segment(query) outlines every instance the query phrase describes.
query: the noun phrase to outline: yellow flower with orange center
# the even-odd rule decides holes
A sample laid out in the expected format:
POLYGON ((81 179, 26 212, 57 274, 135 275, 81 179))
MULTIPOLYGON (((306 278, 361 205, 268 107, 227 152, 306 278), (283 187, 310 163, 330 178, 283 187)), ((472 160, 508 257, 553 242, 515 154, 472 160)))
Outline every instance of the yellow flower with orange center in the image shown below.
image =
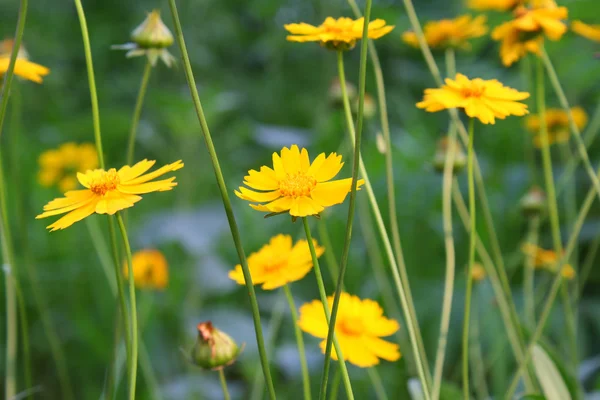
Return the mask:
MULTIPOLYGON (((253 284, 262 284, 262 289, 267 290, 272 290, 301 279, 310 271, 313 266, 312 258, 307 240, 300 240, 293 245, 291 236, 280 234, 270 239, 269 243, 265 245, 258 251, 250 255, 247 260, 253 284)), ((237 264, 235 269, 229 272, 229 277, 241 285, 245 284, 245 281, 242 270, 241 265, 237 264)), ((317 257, 321 256, 325 250, 323 247, 318 246, 317 242, 313 240, 317 257)))
MULTIPOLYGON (((297 145, 292 145, 290 149, 284 147, 279 154, 275 152, 272 156, 273 168, 262 166, 259 171, 250 170, 244 181, 245 185, 256 190, 251 190, 242 186, 234 193, 240 198, 255 203, 267 203, 265 204, 250 204, 251 207, 259 211, 274 213, 289 212, 290 216, 301 217, 319 214, 326 208, 343 202, 351 189, 352 183, 352 178, 331 181, 339 172, 344 164, 340 155, 332 152, 328 157, 322 152, 311 164, 307 149, 299 149, 297 145)), ((361 178, 357 183, 357 190, 365 182, 361 178)))
POLYGON ((53 200, 44 206, 44 213, 35 217, 38 219, 68 213, 47 228, 53 231, 66 228, 94 213, 112 215, 121 210, 131 207, 143 198, 138 195, 160 191, 169 191, 177 184, 174 177, 157 181, 152 180, 166 173, 181 169, 184 165, 180 160, 174 163, 166 165, 151 173, 146 173, 155 163, 155 161, 142 160, 132 167, 125 166, 118 170, 112 168, 107 171, 102 169, 89 170, 84 173, 77 173, 78 182, 86 189, 65 192, 65 197, 53 200))
POLYGON ((38 175, 38 181, 42 186, 49 187, 56 185, 63 192, 75 189, 78 184, 76 173, 80 172, 84 172, 98 167, 98 156, 95 148, 92 144, 86 143, 80 145, 70 142, 62 145, 57 149, 50 150, 46 151, 39 156, 38 161, 40 168, 38 175))
POLYGON ((478 118, 483 124, 495 124, 495 118, 503 119, 511 115, 522 116, 528 113, 527 106, 517 101, 529 98, 529 93, 523 92, 504 86, 497 80, 485 80, 478 78, 471 80, 462 74, 458 73, 455 79, 446 78, 445 85, 440 88, 426 89, 423 101, 417 103, 417 108, 422 108, 429 112, 433 112, 453 108, 463 108, 468 116, 472 118, 478 118))
MULTIPOLYGON (((424 27, 424 34, 427 44, 432 48, 446 48, 448 47, 466 49, 470 49, 469 39, 480 37, 484 35, 488 29, 486 25, 486 16, 481 15, 474 18, 469 15, 464 15, 454 19, 446 19, 427 22, 424 27)), ((404 42, 418 49, 419 45, 416 34, 412 31, 403 32, 402 38, 404 42)))
MULTIPOLYGON (((570 137, 570 127, 568 114, 562 109, 551 109, 546 110, 545 118, 548 134, 548 138, 549 144, 559 143, 568 141, 570 137)), ((542 142, 540 132, 540 119, 539 115, 535 114, 527 117, 525 123, 528 130, 534 134, 533 140, 536 147, 541 148, 542 142)), ((571 112, 574 120, 577 127, 581 130, 586 126, 588 119, 586 112, 580 107, 572 107, 571 112)))
MULTIPOLYGON (((380 338, 394 334, 399 328, 398 322, 383 316, 383 310, 376 301, 368 299, 362 300, 356 296, 341 292, 338 312, 336 320, 335 333, 345 360, 359 367, 367 368, 378 364, 380 358, 389 361, 397 361, 401 355, 397 344, 386 341, 380 338)), ((298 324, 302 330, 316 337, 324 339, 320 344, 321 350, 325 352, 328 329, 328 325, 322 302, 315 300, 300 307, 300 315, 298 324)), ((327 298, 330 310, 333 302, 333 296, 327 298)), ((332 358, 337 360, 337 352, 332 348, 332 358)))
MULTIPOLYGON (((28 56, 27 52, 21 44, 18 53, 14 68, 14 75, 38 83, 42 83, 44 77, 50 73, 49 69, 41 65, 28 61, 28 56)), ((5 39, 0 42, 0 79, 7 72, 10 62, 10 57, 12 52, 14 40, 12 39, 5 39)))
MULTIPOLYGON (((165 288, 168 284, 168 264, 166 258, 160 251, 153 249, 146 249, 135 252, 132 256, 133 270, 133 274, 135 285, 140 289, 156 289, 160 290, 165 288)), ((129 277, 127 261, 123 267, 123 274, 126 280, 129 277)))
MULTIPOLYGON (((335 19, 331 17, 327 17, 321 25, 315 26, 305 23, 294 23, 284 25, 284 28, 291 34, 287 36, 287 41, 302 42, 318 42, 323 46, 337 50, 347 50, 353 48, 358 40, 362 38, 363 34, 364 18, 360 18, 356 20, 345 17, 335 19)), ((377 39, 385 35, 393 30, 394 26, 386 25, 385 21, 381 19, 377 19, 369 22, 367 36, 371 39, 377 39)))
MULTIPOLYGON (((552 272, 555 272, 556 263, 560 260, 555 251, 543 249, 530 243, 525 243, 521 248, 522 252, 529 257, 533 257, 534 263, 534 267, 545 269, 552 272)), ((576 275, 575 269, 569 264, 564 264, 561 270, 561 275, 566 279, 572 280, 576 275)))
POLYGON ((600 25, 590 25, 586 24, 578 20, 574 20, 576 21, 572 21, 570 26, 572 31, 581 36, 593 41, 600 42, 600 25))

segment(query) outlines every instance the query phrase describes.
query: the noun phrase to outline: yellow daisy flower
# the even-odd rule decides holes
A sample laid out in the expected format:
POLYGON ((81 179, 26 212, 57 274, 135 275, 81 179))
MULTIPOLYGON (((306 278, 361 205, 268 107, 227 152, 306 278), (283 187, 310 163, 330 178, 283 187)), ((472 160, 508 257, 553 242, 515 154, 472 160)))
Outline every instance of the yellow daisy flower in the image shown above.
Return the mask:
MULTIPOLYGON (((488 29, 486 25, 486 16, 481 15, 474 18, 469 15, 465 15, 452 19, 446 19, 427 22, 424 27, 424 34, 426 41, 431 48, 444 48, 449 47, 465 49, 470 49, 469 39, 480 37, 484 35, 488 29)), ((412 31, 403 32, 402 38, 404 42, 418 49, 419 45, 416 34, 412 31)))
POLYGON ((470 8, 480 10, 490 10, 503 12, 504 11, 508 11, 513 9, 524 2, 524 0, 468 0, 466 5, 470 8))
MULTIPOLYGON (((288 235, 280 234, 270 239, 269 243, 265 245, 258 251, 251 254, 248 258, 248 265, 252 278, 253 284, 262 284, 262 289, 267 290, 272 290, 301 279, 310 271, 313 265, 310 251, 307 240, 301 240, 292 246, 292 238, 288 235)), ((244 285, 245 281, 242 270, 241 265, 237 264, 235 269, 229 272, 229 277, 240 285, 244 285)), ((313 240, 317 257, 321 256, 325 249, 321 247, 313 240)))
POLYGON ((495 124, 495 118, 503 119, 511 115, 521 116, 528 113, 527 106, 517 101, 529 98, 529 93, 523 92, 504 86, 497 80, 485 80, 478 78, 471 80, 458 72, 455 79, 446 78, 446 84, 440 88, 426 89, 423 101, 417 103, 417 108, 422 108, 429 112, 434 112, 451 108, 463 108, 468 116, 472 118, 478 118, 483 124, 495 124))
MULTIPOLYGON (((163 254, 159 251, 154 249, 146 249, 135 252, 132 256, 134 283, 140 289, 156 289, 160 290, 165 288, 168 283, 168 266, 167 261, 163 254)), ((127 262, 124 262, 123 269, 123 274, 126 280, 129 276, 127 262)))
MULTIPOLYGON (((328 16, 325 21, 319 26, 315 26, 305 23, 294 23, 284 25, 284 28, 291 34, 287 36, 287 41, 302 42, 317 42, 326 47, 337 50, 347 50, 352 49, 355 45, 357 40, 361 39, 363 35, 364 18, 360 18, 356 20, 349 18, 343 17, 336 19, 328 16)), ((394 26, 386 25, 386 21, 379 19, 368 22, 368 38, 373 39, 377 39, 385 35, 393 30, 394 26)))
MULTIPOLYGON (((553 272, 555 272, 554 268, 559 259, 553 250, 546 250, 534 245, 530 243, 525 243, 521 248, 522 252, 529 257, 534 257, 534 266, 540 268, 553 272)), ((575 269, 569 264, 565 264, 561 270, 561 275, 566 279, 572 280, 576 274, 575 269)))
MULTIPOLYGON (((551 109, 546 110, 545 120, 548 132, 548 138, 549 144, 565 142, 569 140, 570 136, 570 128, 568 114, 562 109, 551 109)), ((528 130, 534 134, 533 140, 536 147, 541 149, 542 145, 541 137, 539 133, 540 127, 540 120, 539 115, 535 114, 527 117, 525 123, 528 130)), ((586 126, 588 117, 585 111, 580 107, 574 107, 570 109, 577 127, 581 130, 586 126)))
MULTIPOLYGON (((281 154, 273 153, 273 168, 261 166, 260 171, 250 170, 243 183, 254 190, 242 186, 234 193, 240 198, 255 203, 267 203, 265 204, 250 204, 251 207, 259 211, 274 213, 289 212, 291 216, 301 217, 319 214, 327 207, 342 203, 351 190, 352 178, 331 181, 339 172, 344 164, 341 160, 342 156, 332 152, 327 158, 325 153, 320 153, 311 165, 307 149, 299 149, 297 145, 292 145, 289 150, 286 146, 281 150, 281 154)), ((357 190, 365 182, 361 178, 357 183, 357 190)))
MULTIPOLYGON (((398 345, 381 339, 383 337, 392 335, 399 329, 399 325, 396 321, 383 316, 383 310, 377 302, 369 299, 362 299, 344 292, 341 294, 335 328, 335 333, 345 360, 359 367, 365 368, 379 364, 379 358, 389 361, 397 361, 401 356, 398 345)), ((325 352, 328 325, 322 303, 316 300, 300 306, 300 313, 298 324, 302 330, 313 336, 324 339, 320 344, 321 350, 325 352)), ((332 307, 333 297, 329 295, 328 302, 330 308, 332 307)), ((336 350, 332 348, 332 358, 337 360, 336 350)))
POLYGON ((49 187, 56 185, 63 192, 75 189, 78 183, 76 174, 79 172, 84 172, 98 167, 98 157, 95 146, 89 143, 79 144, 70 142, 62 145, 57 149, 49 150, 42 153, 38 159, 40 170, 38 177, 38 181, 42 186, 49 187))
POLYGON ((107 171, 101 169, 89 170, 84 173, 77 173, 77 179, 86 189, 65 192, 65 197, 56 199, 44 206, 44 213, 35 217, 38 219, 66 213, 62 218, 47 227, 53 231, 66 228, 94 213, 112 215, 123 209, 131 207, 143 198, 139 194, 161 191, 169 191, 177 184, 174 177, 158 181, 150 181, 166 173, 181 169, 184 165, 181 160, 163 167, 151 173, 146 173, 155 163, 155 161, 142 160, 132 167, 125 166, 118 170, 112 168, 107 171))
POLYGON ((579 20, 571 21, 571 30, 577 34, 586 38, 593 41, 600 42, 600 25, 590 25, 586 24, 579 20))
MULTIPOLYGON (((41 65, 28 61, 28 53, 21 44, 14 67, 14 75, 38 83, 42 83, 44 77, 50 73, 49 69, 41 65)), ((5 39, 0 42, 0 79, 8 71, 9 63, 14 41, 13 39, 5 39)))

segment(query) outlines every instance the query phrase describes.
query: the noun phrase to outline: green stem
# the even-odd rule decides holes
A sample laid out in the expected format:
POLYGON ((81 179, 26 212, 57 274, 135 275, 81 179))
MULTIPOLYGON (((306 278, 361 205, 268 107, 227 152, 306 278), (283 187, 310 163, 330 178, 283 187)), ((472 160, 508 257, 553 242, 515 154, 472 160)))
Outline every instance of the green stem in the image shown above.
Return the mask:
MULTIPOLYGON (((302 217, 305 233, 309 247, 313 263, 314 270, 316 278, 321 302, 322 302, 327 322, 329 326, 331 314, 320 268, 319 263, 311 233, 307 217, 302 217)), ((335 334, 333 336, 333 342, 340 368, 342 372, 342 377, 348 399, 353 400, 354 396, 349 375, 345 363, 344 357, 335 334)))
POLYGON ((226 379, 224 372, 224 368, 220 368, 218 371, 219 373, 219 377, 222 390, 223 390, 223 394, 224 400, 230 400, 230 395, 228 391, 226 379))
POLYGON ((377 370, 375 366, 367 368, 367 372, 371 381, 377 400, 389 400, 385 390, 385 387, 377 370))
POLYGON ((117 212, 116 217, 122 237, 127 259, 130 305, 131 343, 131 362, 129 366, 129 400, 135 400, 136 383, 137 373, 138 347, 138 332, 137 319, 136 300, 135 285, 134 281, 132 255, 129 240, 124 222, 120 212, 117 212))
POLYGON ((332 389, 330 395, 330 399, 335 400, 337 400, 342 376, 341 369, 337 368, 334 374, 334 376, 332 382, 332 389))
POLYGON ((208 150, 227 217, 233 239, 238 254, 250 300, 258 349, 261 360, 261 364, 267 385, 270 399, 275 399, 276 397, 264 343, 264 341, 258 305, 254 288, 249 270, 245 253, 243 249, 241 239, 223 176, 207 122, 204 113, 198 93, 185 42, 176 6, 175 0, 169 0, 169 4, 173 18, 176 36, 177 41, 180 49, 185 73, 196 113, 201 126, 201 130, 208 150))
POLYGON ((480 321, 480 308, 477 306, 473 317, 471 329, 471 359, 473 362, 474 367, 473 372, 475 383, 475 388, 480 399, 486 399, 490 398, 489 391, 486 383, 485 372, 486 369, 481 346, 479 329, 480 321))
MULTIPOLYGON (((523 287, 524 293, 524 298, 525 318, 528 323, 530 328, 534 327, 536 323, 535 308, 535 258, 533 254, 529 256, 526 256, 524 266, 524 283, 523 287)), ((537 246, 539 238, 539 229, 540 221, 539 216, 534 216, 529 220, 528 225, 527 243, 537 246)))
POLYGON ((593 267, 597 252, 600 247, 600 235, 595 238, 590 247, 582 264, 579 281, 578 289, 574 300, 578 303, 582 295, 585 285, 593 267))
POLYGON ((18 285, 15 286, 18 303, 18 309, 21 331, 21 336, 23 339, 23 352, 24 366, 25 388, 31 389, 33 385, 32 375, 30 343, 29 336, 30 334, 28 320, 26 311, 25 302, 21 288, 17 281, 14 282, 18 285))
POLYGON ((140 117, 148 82, 152 71, 152 65, 149 60, 146 63, 142 77, 131 123, 128 143, 126 164, 132 166, 134 161, 135 143, 140 117))
POLYGON ((306 356, 302 332, 298 324, 298 315, 296 306, 289 286, 286 284, 283 289, 287 299, 291 314, 298 348, 300 361, 303 380, 304 399, 311 400, 310 378, 306 360, 306 356))

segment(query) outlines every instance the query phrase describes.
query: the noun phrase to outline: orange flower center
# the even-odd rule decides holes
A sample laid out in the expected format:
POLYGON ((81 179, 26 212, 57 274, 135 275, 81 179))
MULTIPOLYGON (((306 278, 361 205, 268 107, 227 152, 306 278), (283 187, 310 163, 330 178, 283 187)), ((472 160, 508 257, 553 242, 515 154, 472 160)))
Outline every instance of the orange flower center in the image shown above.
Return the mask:
POLYGON ((348 319, 344 319, 336 324, 338 329, 343 335, 350 336, 360 336, 365 331, 362 325, 362 321, 356 318, 350 318, 348 319))
POLYGON ((102 171, 99 177, 93 179, 90 183, 90 190, 94 193, 98 195, 105 195, 108 191, 115 190, 120 182, 120 178, 115 168, 113 168, 108 171, 102 171))
POLYGON ((279 182, 279 189, 282 196, 287 197, 293 197, 310 196, 312 189, 316 188, 317 182, 314 177, 307 175, 303 172, 297 172, 299 173, 287 174, 285 178, 279 182))
POLYGON ((461 89, 461 95, 466 98, 472 98, 470 97, 479 98, 484 94, 485 90, 485 86, 472 86, 470 87, 465 87, 461 89))

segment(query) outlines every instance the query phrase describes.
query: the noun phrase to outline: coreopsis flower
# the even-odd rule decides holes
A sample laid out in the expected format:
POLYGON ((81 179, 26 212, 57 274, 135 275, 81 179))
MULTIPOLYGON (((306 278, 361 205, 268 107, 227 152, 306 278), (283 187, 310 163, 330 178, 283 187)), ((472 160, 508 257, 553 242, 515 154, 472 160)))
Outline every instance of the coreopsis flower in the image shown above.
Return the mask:
MULTIPOLYGON (((362 39, 363 33, 364 18, 360 18, 356 20, 349 18, 343 17, 336 19, 328 16, 321 25, 315 26, 305 23, 294 23, 284 25, 284 28, 291 34, 287 36, 287 41, 302 42, 318 42, 325 47, 336 50, 349 50, 353 48, 358 40, 362 39)), ((377 19, 369 22, 367 36, 371 39, 377 39, 385 35, 393 30, 394 26, 386 25, 386 21, 381 19, 377 19)))
POLYGON ((486 277, 486 273, 484 267, 479 263, 474 263, 472 267, 471 274, 472 279, 477 282, 483 281, 486 277))
MULTIPOLYGON (((48 75, 50 71, 47 67, 28 61, 29 56, 25 48, 21 45, 18 52, 14 68, 14 74, 22 78, 38 83, 42 83, 44 76, 48 75)), ((13 39, 4 39, 0 44, 0 79, 7 72, 10 62, 10 58, 14 43, 13 39)))
POLYGON ((467 163, 467 157, 459 141, 450 139, 450 138, 446 136, 438 140, 436 151, 434 155, 433 164, 434 169, 438 172, 443 172, 445 167, 445 162, 451 149, 454 151, 453 170, 454 174, 458 173, 463 170, 467 163))
MULTIPOLYGON (((474 18, 470 15, 465 15, 452 19, 446 19, 427 22, 424 27, 424 36, 427 43, 431 48, 447 48, 449 47, 463 49, 470 49, 471 46, 468 40, 483 36, 488 30, 486 23, 486 16, 481 15, 474 18)), ((403 32, 402 38, 404 42, 418 49, 419 45, 416 34, 412 31, 403 32)))
POLYGON ((600 42, 600 25, 592 25, 586 24, 578 20, 574 20, 576 21, 572 21, 570 26, 572 31, 581 36, 593 41, 600 42))
POLYGON ((171 67, 175 63, 175 58, 171 55, 167 49, 173 44, 174 38, 171 32, 161 19, 159 10, 153 10, 140 25, 133 30, 131 34, 132 42, 121 45, 114 45, 110 48, 117 49, 128 50, 125 57, 147 56, 150 62, 154 67, 159 57, 164 62, 167 67, 171 67))
POLYGON ((233 364, 242 350, 230 336, 214 327, 210 320, 197 325, 198 335, 197 341, 191 352, 191 361, 202 368, 213 370, 218 370, 233 364))
POLYGON ((446 78, 446 84, 440 88, 426 89, 423 101, 417 103, 417 108, 422 108, 429 112, 434 112, 451 108, 463 108, 468 116, 472 118, 478 118, 483 124, 495 124, 495 118, 503 119, 511 115, 522 116, 528 113, 527 105, 517 101, 529 98, 529 93, 523 92, 504 86, 497 80, 485 80, 477 78, 471 80, 463 74, 457 73, 455 79, 446 78))
MULTIPOLYGON (((146 249, 135 252, 132 256, 133 270, 133 274, 135 285, 140 289, 156 289, 160 290, 165 288, 168 283, 168 266, 166 258, 160 251, 153 249, 146 249)), ((126 280, 129 276, 129 269, 126 261, 123 266, 123 274, 126 280)))
POLYGON ((94 145, 88 143, 78 144, 70 142, 62 145, 57 149, 50 150, 46 151, 39 156, 38 161, 40 168, 38 175, 38 181, 42 186, 49 187, 57 185, 60 191, 65 192, 76 188, 78 184, 77 177, 77 172, 81 173, 98 167, 98 157, 96 149, 94 145))
POLYGON ((112 168, 107 171, 102 169, 89 170, 84 173, 77 173, 78 182, 86 188, 84 189, 65 192, 65 197, 53 200, 44 206, 44 213, 35 217, 38 219, 67 213, 66 215, 47 227, 53 231, 66 228, 79 221, 95 213, 112 215, 121 210, 131 207, 143 198, 138 195, 154 192, 170 191, 177 184, 174 177, 157 181, 152 180, 167 173, 181 169, 184 165, 180 160, 162 167, 150 173, 146 173, 155 163, 155 161, 143 160, 131 167, 125 166, 118 170, 112 168))
MULTIPOLYGON (((300 240, 294 245, 292 245, 292 238, 288 235, 280 234, 271 238, 268 244, 264 245, 260 250, 251 254, 248 258, 248 265, 252 279, 253 284, 262 284, 262 289, 267 290, 272 290, 301 279, 310 271, 313 266, 312 258, 307 240, 300 240)), ((241 265, 237 264, 235 269, 229 272, 229 277, 241 285, 245 284, 245 281, 242 270, 241 265)), ((321 247, 313 240, 317 257, 321 256, 325 249, 321 247)))
POLYGON ((520 207, 523 213, 528 216, 537 216, 545 209, 546 203, 546 196, 544 191, 538 186, 534 186, 521 198, 520 203, 520 207))
POLYGON ((501 41, 501 45, 500 54, 503 65, 510 66, 528 53, 540 54, 542 44, 545 36, 554 41, 559 40, 567 30, 567 26, 561 21, 567 18, 568 12, 567 7, 547 6, 549 7, 533 8, 518 7, 514 12, 514 19, 496 27, 492 33, 492 38, 497 41, 501 41))
MULTIPOLYGON (((297 145, 292 145, 290 149, 284 147, 279 155, 276 151, 272 156, 273 168, 262 166, 259 171, 250 170, 244 181, 245 185, 256 190, 251 190, 242 186, 235 193, 238 197, 251 202, 250 206, 259 211, 274 213, 289 212, 290 216, 301 217, 319 214, 326 208, 343 202, 351 190, 352 178, 331 181, 339 172, 344 164, 341 155, 332 152, 328 157, 322 152, 311 164, 307 149, 299 149, 297 145)), ((357 183, 357 191, 364 182, 361 178, 357 183)))
POLYGON ((470 8, 480 10, 490 10, 503 12, 505 11, 509 11, 513 9, 524 2, 524 0, 468 0, 466 5, 470 8))
MULTIPOLYGON (((378 303, 369 299, 362 299, 342 291, 340 299, 335 329, 335 333, 345 360, 359 367, 370 367, 378 364, 380 358, 389 361, 397 361, 401 355, 397 344, 386 341, 380 338, 394 334, 399 328, 397 321, 384 317, 382 309, 378 303)), ((324 339, 320 344, 321 350, 325 352, 328 329, 328 325, 322 302, 315 300, 300 307, 300 313, 298 324, 302 330, 316 337, 324 339)), ((328 296, 328 305, 331 309, 334 297, 328 296)), ((331 357, 337 360, 337 353, 333 347, 331 357)))
MULTIPOLYGON (((525 243, 521 249, 524 254, 529 257, 533 257, 534 261, 534 267, 545 269, 552 272, 556 272, 556 263, 560 260, 555 251, 543 249, 530 243, 525 243)), ((561 270, 561 276, 566 279, 572 280, 576 274, 575 269, 569 264, 564 264, 561 270)))
MULTIPOLYGON (((549 144, 559 143, 568 141, 570 137, 570 132, 569 117, 566 111, 562 109, 551 109, 546 110, 545 118, 547 129, 549 144)), ((528 130, 534 134, 533 139, 534 145, 539 148, 543 147, 540 132, 540 117, 536 113, 526 118, 525 123, 528 130)), ((581 130, 586 126, 588 118, 586 112, 580 107, 572 107, 571 113, 577 127, 581 130)))

